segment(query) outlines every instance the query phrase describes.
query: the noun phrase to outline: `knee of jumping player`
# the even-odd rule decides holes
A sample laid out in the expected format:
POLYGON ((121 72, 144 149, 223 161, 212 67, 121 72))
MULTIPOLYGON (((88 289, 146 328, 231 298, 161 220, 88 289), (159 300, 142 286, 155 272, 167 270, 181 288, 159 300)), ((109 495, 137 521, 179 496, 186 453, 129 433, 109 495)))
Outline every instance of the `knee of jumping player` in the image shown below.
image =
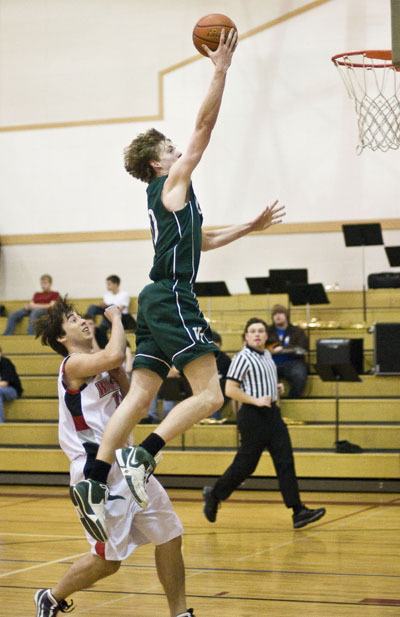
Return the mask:
POLYGON ((220 387, 216 388, 205 389, 202 393, 205 405, 205 410, 207 414, 205 417, 207 417, 219 410, 223 406, 224 402, 224 398, 220 387))
POLYGON ((133 390, 128 393, 126 398, 128 399, 127 402, 131 411, 137 419, 141 419, 147 417, 153 398, 152 393, 149 393, 142 391, 139 394, 133 390))

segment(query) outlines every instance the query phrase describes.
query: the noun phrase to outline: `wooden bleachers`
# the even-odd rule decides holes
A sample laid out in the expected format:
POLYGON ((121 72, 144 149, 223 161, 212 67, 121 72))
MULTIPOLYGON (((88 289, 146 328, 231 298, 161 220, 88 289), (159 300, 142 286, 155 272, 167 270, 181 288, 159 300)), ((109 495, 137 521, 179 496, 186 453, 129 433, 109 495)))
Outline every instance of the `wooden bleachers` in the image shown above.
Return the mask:
MULTIPOLYGON (((334 454, 335 426, 334 384, 322 382, 316 374, 310 374, 305 397, 299 400, 282 400, 282 413, 288 419, 302 424, 288 424, 296 454, 296 465, 300 477, 394 479, 400 476, 400 377, 364 375, 361 383, 340 383, 340 438, 359 444, 366 450, 362 455, 334 454)), ((24 392, 23 398, 6 405, 6 423, 0 426, 0 471, 7 472, 65 473, 68 468, 67 460, 57 447, 57 394, 56 379, 60 358, 34 338, 25 335, 27 321, 23 320, 14 336, 0 338, 3 353, 14 362, 21 376, 24 392)), ((316 341, 321 338, 364 338, 365 370, 369 371, 373 365, 373 338, 370 329, 376 321, 400 321, 400 290, 375 290, 367 292, 367 321, 363 322, 362 297, 360 292, 329 292, 330 305, 311 307, 312 322, 308 330, 310 341, 310 363, 315 362, 316 341)), ((198 425, 169 444, 159 474, 216 475, 228 465, 237 442, 236 425, 228 424, 219 426, 198 425)), ((254 296, 243 294, 224 298, 200 298, 200 304, 211 324, 223 336, 223 348, 230 353, 236 352, 242 345, 241 332, 247 319, 256 315, 269 321, 271 307, 276 303, 288 304, 286 295, 254 296)), ((274 475, 269 456, 265 454, 255 475, 274 475)), ((293 308, 291 312, 293 322, 304 326, 306 319, 305 308, 293 308)), ((155 427, 140 424, 135 430, 135 438, 138 442, 155 427)), ((83 312, 93 299, 76 300, 78 311, 83 312)), ((21 302, 5 302, 6 308, 11 311, 21 306, 21 302)), ((0 318, 0 331, 4 330, 6 319, 0 318)), ((136 311, 136 300, 132 300, 131 311, 136 311)), ((130 343, 134 349, 134 338, 129 334, 130 343)))

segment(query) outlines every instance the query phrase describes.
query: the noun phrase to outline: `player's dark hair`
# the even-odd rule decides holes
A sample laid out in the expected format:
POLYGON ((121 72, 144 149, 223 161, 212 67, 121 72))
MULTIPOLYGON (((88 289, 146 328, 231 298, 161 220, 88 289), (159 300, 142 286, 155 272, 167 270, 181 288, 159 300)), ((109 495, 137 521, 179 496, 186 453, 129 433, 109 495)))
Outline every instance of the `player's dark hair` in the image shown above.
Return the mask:
POLYGON ((108 276, 106 280, 118 285, 120 285, 121 280, 116 274, 108 276))
POLYGON ((262 319, 261 318, 253 317, 246 322, 243 333, 243 339, 245 338, 245 334, 247 333, 250 326, 257 323, 261 323, 265 328, 266 332, 268 331, 268 326, 266 322, 262 319))
POLYGON ((63 298, 58 299, 49 309, 48 307, 46 314, 40 317, 35 324, 35 330, 36 338, 41 338, 42 345, 50 346, 55 351, 59 354, 65 357, 68 355, 68 351, 64 345, 57 340, 64 336, 65 332, 63 328, 63 323, 64 317, 68 317, 74 310, 73 305, 67 301, 67 295, 63 298))
POLYGON ((153 160, 159 161, 159 153, 158 149, 161 142, 165 141, 166 137, 156 129, 152 128, 146 132, 138 135, 124 151, 124 162, 126 171, 134 177, 144 182, 149 183, 153 180, 156 175, 154 170, 150 163, 153 160))
POLYGON ((53 280, 51 275, 45 273, 40 276, 40 280, 45 279, 47 279, 48 280, 51 285, 53 281, 53 280))

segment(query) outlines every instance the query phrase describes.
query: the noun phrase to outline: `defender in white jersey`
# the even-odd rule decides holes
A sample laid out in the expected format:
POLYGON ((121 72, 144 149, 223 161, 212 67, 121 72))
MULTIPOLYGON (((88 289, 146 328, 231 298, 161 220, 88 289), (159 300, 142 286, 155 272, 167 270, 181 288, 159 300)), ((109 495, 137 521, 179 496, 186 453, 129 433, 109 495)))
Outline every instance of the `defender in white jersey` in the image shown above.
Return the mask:
MULTIPOLYGON (((129 387, 125 371, 120 367, 125 358, 125 335, 121 322, 121 312, 116 306, 107 308, 104 315, 111 323, 110 341, 104 350, 93 350, 93 335, 86 323, 65 300, 59 300, 37 324, 37 335, 48 345, 65 357, 61 365, 58 378, 59 416, 59 443, 70 461, 70 483, 74 484, 86 478, 93 464, 106 425, 129 387)), ((118 571, 122 560, 126 559, 137 547, 150 542, 155 545, 155 556, 158 575, 167 596, 171 617, 194 617, 192 609, 186 609, 184 570, 181 548, 182 526, 164 489, 154 477, 150 477, 148 485, 149 507, 145 511, 137 505, 117 464, 113 464, 110 472, 108 486, 109 494, 103 520, 104 537, 100 537, 96 526, 97 537, 93 538, 93 531, 90 527, 90 512, 83 518, 80 503, 74 503, 85 528, 91 552, 78 560, 52 589, 39 589, 35 595, 36 617, 53 617, 59 613, 71 610, 72 602, 67 603, 65 599, 73 593, 91 586, 97 581, 118 571)))

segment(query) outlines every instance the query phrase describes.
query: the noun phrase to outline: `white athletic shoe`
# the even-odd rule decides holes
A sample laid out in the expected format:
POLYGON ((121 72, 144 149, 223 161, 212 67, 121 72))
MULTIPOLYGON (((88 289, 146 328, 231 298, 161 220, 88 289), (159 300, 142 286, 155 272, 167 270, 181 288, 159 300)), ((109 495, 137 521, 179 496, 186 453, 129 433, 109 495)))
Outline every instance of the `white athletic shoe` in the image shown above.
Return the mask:
POLYGON ((151 454, 141 446, 133 446, 120 449, 116 451, 116 459, 135 500, 141 508, 146 509, 148 505, 148 496, 145 488, 149 477, 153 473, 158 461, 160 457, 153 458, 151 454))
POLYGON ((91 479, 86 479, 70 487, 70 497, 79 515, 81 523, 88 532, 96 541, 104 543, 108 540, 106 525, 105 504, 108 497, 108 489, 106 485, 91 479))

